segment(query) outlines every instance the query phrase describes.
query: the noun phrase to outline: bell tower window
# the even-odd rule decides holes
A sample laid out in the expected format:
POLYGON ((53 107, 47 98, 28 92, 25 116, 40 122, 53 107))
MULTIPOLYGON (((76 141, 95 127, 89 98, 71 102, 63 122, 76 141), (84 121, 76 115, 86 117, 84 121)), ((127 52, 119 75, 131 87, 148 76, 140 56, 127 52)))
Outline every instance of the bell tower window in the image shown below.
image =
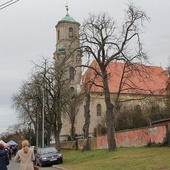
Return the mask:
POLYGON ((74 87, 70 87, 70 92, 73 93, 74 91, 74 87))
POLYGON ((101 104, 97 104, 96 108, 97 112, 97 116, 101 116, 101 104))
POLYGON ((75 69, 72 67, 70 67, 70 80, 74 80, 74 75, 75 69))
POLYGON ((73 28, 71 26, 69 29, 69 38, 73 38, 73 28))
POLYGON ((60 39, 60 30, 58 30, 57 35, 59 41, 60 39))

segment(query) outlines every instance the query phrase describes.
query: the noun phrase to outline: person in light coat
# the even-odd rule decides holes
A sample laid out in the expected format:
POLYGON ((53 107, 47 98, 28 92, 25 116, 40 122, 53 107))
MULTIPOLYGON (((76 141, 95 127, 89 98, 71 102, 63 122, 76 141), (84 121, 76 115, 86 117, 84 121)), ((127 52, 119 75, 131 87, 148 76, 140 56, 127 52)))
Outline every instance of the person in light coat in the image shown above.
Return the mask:
POLYGON ((29 148, 29 144, 28 140, 24 140, 23 142, 22 140, 22 149, 19 150, 14 158, 15 163, 16 162, 19 162, 20 164, 19 170, 34 170, 34 167, 33 162, 35 159, 34 153, 32 149, 29 148))

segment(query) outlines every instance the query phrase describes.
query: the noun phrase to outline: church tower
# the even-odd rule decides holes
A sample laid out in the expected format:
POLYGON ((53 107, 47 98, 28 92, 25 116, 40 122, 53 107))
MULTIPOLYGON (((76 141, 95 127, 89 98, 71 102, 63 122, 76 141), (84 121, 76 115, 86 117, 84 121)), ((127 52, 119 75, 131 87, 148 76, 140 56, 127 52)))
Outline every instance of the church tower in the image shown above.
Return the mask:
POLYGON ((79 30, 80 24, 77 22, 76 22, 74 18, 70 17, 70 16, 68 13, 68 6, 66 6, 66 10, 67 12, 66 16, 61 19, 57 24, 55 27, 56 27, 56 50, 54 53, 54 58, 56 63, 63 61, 65 61, 65 65, 67 65, 66 75, 69 81, 70 90, 72 93, 81 91, 80 90, 81 74, 81 67, 76 67, 79 66, 80 66, 82 61, 81 58, 81 53, 79 49, 80 45, 80 43, 78 39, 79 35, 79 30))

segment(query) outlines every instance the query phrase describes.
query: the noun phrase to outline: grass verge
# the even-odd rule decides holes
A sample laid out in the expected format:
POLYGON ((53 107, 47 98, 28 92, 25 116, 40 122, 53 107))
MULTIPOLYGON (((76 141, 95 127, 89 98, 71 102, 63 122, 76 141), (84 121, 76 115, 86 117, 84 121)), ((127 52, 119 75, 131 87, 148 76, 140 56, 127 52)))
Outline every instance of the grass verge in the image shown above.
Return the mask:
POLYGON ((96 150, 83 152, 79 151, 62 151, 64 163, 59 165, 59 166, 66 169, 71 170, 170 170, 170 147, 155 147, 153 148, 141 147, 139 148, 119 148, 115 151, 111 152, 108 152, 108 150, 96 150))

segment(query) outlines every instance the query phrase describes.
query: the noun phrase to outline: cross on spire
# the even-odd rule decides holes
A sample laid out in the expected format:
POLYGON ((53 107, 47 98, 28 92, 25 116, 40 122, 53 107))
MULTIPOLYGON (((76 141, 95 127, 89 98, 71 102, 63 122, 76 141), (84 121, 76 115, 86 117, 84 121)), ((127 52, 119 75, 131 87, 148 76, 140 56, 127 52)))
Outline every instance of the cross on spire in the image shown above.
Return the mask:
POLYGON ((68 9, 69 11, 68 4, 67 2, 65 8, 66 6, 67 15, 68 13, 68 9))

